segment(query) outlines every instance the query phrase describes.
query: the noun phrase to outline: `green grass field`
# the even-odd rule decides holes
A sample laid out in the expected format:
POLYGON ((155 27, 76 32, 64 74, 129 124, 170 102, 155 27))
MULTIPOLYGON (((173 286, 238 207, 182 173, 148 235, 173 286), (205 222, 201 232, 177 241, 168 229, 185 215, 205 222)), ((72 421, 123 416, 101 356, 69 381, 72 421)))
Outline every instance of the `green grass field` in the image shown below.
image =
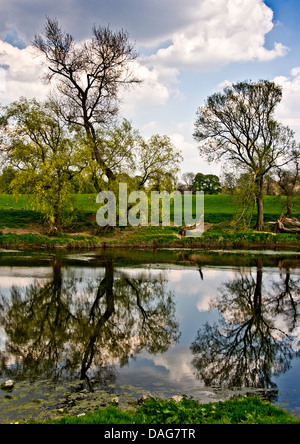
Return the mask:
MULTIPOLYGON (((41 217, 39 213, 33 210, 29 196, 23 195, 17 198, 11 195, 0 195, 0 227, 23 227, 31 223, 40 223, 41 217)), ((205 195, 205 222, 216 224, 231 220, 238 211, 239 205, 235 196, 227 195, 205 195)), ((100 205, 96 203, 96 195, 87 195, 79 194, 73 196, 73 205, 75 212, 75 221, 81 225, 88 221, 96 221, 94 217, 100 205), (89 219, 86 215, 90 215, 89 219)), ((284 197, 270 196, 266 196, 264 204, 265 214, 265 222, 274 221, 278 219, 284 207, 285 201, 284 197)), ((293 215, 300 219, 300 197, 298 197, 293 210, 293 215)), ((171 206, 171 216, 172 214, 172 204, 171 206)))
MULTIPOLYGON (((29 196, 23 195, 19 198, 8 195, 0 195, 0 247, 5 248, 17 247, 26 248, 78 248, 117 247, 133 246, 140 247, 191 247, 195 246, 203 248, 250 248, 250 246, 299 248, 299 236, 295 234, 273 234, 267 221, 275 221, 280 217, 285 201, 283 197, 265 196, 265 232, 258 233, 253 229, 255 222, 255 214, 253 215, 251 229, 242 227, 238 230, 230 226, 229 222, 234 218, 239 209, 239 205, 234 196, 224 195, 205 196, 205 222, 213 225, 213 228, 206 232, 199 238, 181 238, 178 227, 169 226, 165 227, 154 227, 150 226, 142 227, 131 227, 110 229, 104 232, 98 226, 96 220, 96 214, 99 207, 95 195, 79 195, 73 195, 73 205, 74 209, 72 217, 65 225, 62 232, 55 236, 49 234, 49 228, 44 223, 40 214, 33 210, 29 196)), ((292 215, 300 219, 300 197, 298 197, 292 215)), ((171 206, 171 221, 172 219, 172 204, 171 206)))

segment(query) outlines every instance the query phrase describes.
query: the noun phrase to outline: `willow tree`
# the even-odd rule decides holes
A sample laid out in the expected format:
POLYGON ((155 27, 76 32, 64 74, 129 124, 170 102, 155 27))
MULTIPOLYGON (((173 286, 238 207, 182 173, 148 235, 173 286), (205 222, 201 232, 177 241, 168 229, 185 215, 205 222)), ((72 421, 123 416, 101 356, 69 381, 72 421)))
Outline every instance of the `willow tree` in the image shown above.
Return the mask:
POLYGON ((134 47, 130 42, 127 32, 123 31, 114 32, 108 27, 98 27, 94 26, 92 39, 77 43, 70 34, 63 32, 57 20, 48 18, 43 33, 36 35, 33 44, 44 58, 48 66, 48 70, 45 76, 46 81, 53 83, 56 91, 57 103, 59 107, 61 116, 67 124, 84 127, 87 139, 87 144, 91 147, 93 160, 98 163, 106 177, 112 180, 116 179, 116 174, 112 169, 111 165, 107 163, 97 135, 97 129, 110 121, 118 112, 118 106, 121 89, 140 81, 133 74, 133 63, 137 57, 134 47))
POLYGON ((1 108, 0 125, 0 151, 2 159, 7 167, 17 171, 10 185, 12 191, 17 194, 27 193, 31 197, 34 208, 40 212, 46 222, 55 233, 61 231, 64 221, 68 218, 72 208, 72 179, 81 172, 85 165, 85 161, 82 157, 73 134, 69 132, 67 127, 60 120, 57 115, 55 104, 50 102, 40 103, 34 99, 29 101, 22 97, 19 101, 13 103, 6 107, 1 108))
POLYGON ((228 160, 237 168, 252 173, 257 210, 257 216, 256 229, 262 231, 264 226, 263 189, 265 176, 272 171, 289 164, 295 159, 297 149, 293 131, 275 120, 275 111, 282 99, 282 88, 271 81, 260 81, 258 82, 242 82, 225 87, 223 92, 214 94, 208 98, 204 106, 200 107, 197 113, 194 137, 196 141, 200 142, 199 148, 200 154, 206 157, 208 161, 215 161, 228 160))

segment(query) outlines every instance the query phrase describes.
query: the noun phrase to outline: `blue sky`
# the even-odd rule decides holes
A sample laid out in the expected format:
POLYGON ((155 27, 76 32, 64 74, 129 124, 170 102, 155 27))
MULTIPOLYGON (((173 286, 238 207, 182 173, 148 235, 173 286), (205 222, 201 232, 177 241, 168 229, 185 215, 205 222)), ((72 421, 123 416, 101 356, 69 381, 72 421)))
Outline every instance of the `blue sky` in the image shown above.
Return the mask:
POLYGON ((41 68, 40 63, 33 54, 30 44, 35 34, 42 30, 46 16, 58 18, 64 29, 80 40, 89 39, 93 25, 109 25, 114 29, 122 28, 127 30, 140 55, 136 70, 144 79, 144 83, 123 98, 122 114, 131 120, 134 126, 146 137, 156 133, 167 134, 182 152, 184 157, 182 172, 221 172, 221 165, 208 165, 200 157, 192 134, 197 109, 211 93, 222 89, 224 82, 265 79, 274 80, 283 86, 284 98, 278 112, 278 118, 293 128, 300 141, 300 34, 300 0, 193 0, 105 0, 11 0, 0 4, 0 103, 5 104, 17 99, 22 95, 42 99, 46 97, 47 89, 40 80, 41 68))

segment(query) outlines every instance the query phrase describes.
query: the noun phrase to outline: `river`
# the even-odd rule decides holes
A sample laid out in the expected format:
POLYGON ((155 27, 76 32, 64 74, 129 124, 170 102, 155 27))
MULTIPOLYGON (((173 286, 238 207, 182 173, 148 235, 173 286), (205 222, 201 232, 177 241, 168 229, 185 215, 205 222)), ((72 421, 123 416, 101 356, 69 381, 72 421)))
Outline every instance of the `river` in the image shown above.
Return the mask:
POLYGON ((0 390, 0 423, 20 422, 24 419, 44 419, 66 413, 79 414, 114 402, 122 406, 148 395, 168 397, 183 395, 191 396, 203 402, 213 402, 233 396, 258 394, 298 416, 300 409, 300 253, 264 251, 218 251, 212 252, 181 250, 146 251, 125 250, 76 252, 0 251, 0 384, 12 379, 13 385, 10 390, 0 390))

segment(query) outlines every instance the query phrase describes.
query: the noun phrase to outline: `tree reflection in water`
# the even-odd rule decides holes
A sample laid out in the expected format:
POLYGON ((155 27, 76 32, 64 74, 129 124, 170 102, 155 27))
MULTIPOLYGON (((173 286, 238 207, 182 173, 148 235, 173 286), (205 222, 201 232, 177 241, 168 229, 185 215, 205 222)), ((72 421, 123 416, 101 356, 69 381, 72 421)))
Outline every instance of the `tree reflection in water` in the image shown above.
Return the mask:
MULTIPOLYGON (((171 258, 167 257, 164 263, 196 267, 199 272, 193 290, 196 295, 199 287, 205 293, 207 265, 232 267, 237 273, 235 278, 222 284, 217 297, 211 302, 211 308, 218 310, 221 319, 215 324, 206 324, 200 329, 191 349, 193 357, 182 351, 182 347, 190 348, 190 341, 177 349, 172 346, 178 342, 180 335, 178 322, 176 318, 175 295, 168 290, 168 273, 132 272, 132 268, 115 269, 114 263, 121 264, 109 254, 95 256, 92 263, 100 277, 68 278, 66 261, 61 262, 58 255, 52 261, 52 278, 38 281, 24 289, 13 286, 10 293, 0 296, 0 329, 5 332, 6 343, 0 354, 0 374, 2 378, 29 381, 45 380, 54 382, 75 381, 80 378, 90 390, 100 386, 110 391, 109 386, 115 383, 119 366, 124 366, 144 350, 153 355, 167 352, 172 348, 172 356, 176 356, 176 365, 180 366, 180 359, 185 359, 187 368, 192 360, 196 377, 209 387, 216 386, 232 389, 245 388, 274 389, 273 377, 290 369, 291 361, 298 353, 297 333, 299 329, 300 283, 292 268, 299 268, 299 263, 292 258, 267 260, 267 256, 251 258, 251 267, 256 259, 255 267, 249 269, 249 258, 238 257, 238 269, 235 255, 227 257, 185 252, 171 258), (273 268, 264 269, 271 264, 273 268)), ((184 327, 192 331, 193 327, 188 310, 191 300, 178 303, 178 310, 185 303, 184 311, 177 314, 184 319, 181 325, 185 337, 184 327)), ((187 386, 184 379, 180 380, 177 387, 189 387, 191 372, 189 367, 187 386)), ((139 256, 134 263, 142 268, 148 257, 141 262, 139 256)), ((186 283, 183 276, 191 276, 181 271, 179 284, 186 283)), ((183 298, 190 287, 188 285, 179 291, 183 298)), ((166 368, 171 368, 175 361, 171 359, 166 368)), ((198 387, 197 381, 192 381, 193 389, 198 387)), ((123 265, 128 260, 124 252, 123 265)), ((81 272, 85 273, 85 267, 80 265, 81 272)), ((195 323, 199 318, 192 316, 195 323)))
POLYGON ((10 296, 1 296, 0 326, 4 329, 7 338, 6 349, 1 355, 0 368, 13 378, 34 380, 40 377, 56 380, 63 377, 68 379, 77 378, 88 381, 92 377, 106 385, 113 383, 116 375, 116 365, 125 365, 131 357, 135 356, 144 348, 150 353, 166 352, 179 338, 179 328, 175 316, 175 306, 173 294, 166 289, 166 282, 162 276, 154 277, 133 278, 124 273, 115 273, 112 259, 107 257, 103 259, 104 277, 88 283, 82 280, 63 278, 61 262, 57 259, 52 262, 53 278, 45 283, 36 283, 23 290, 13 286, 10 296))
POLYGON ((238 277, 232 281, 223 284, 220 288, 218 297, 212 302, 211 307, 217 309, 220 314, 220 321, 211 325, 207 324, 198 331, 197 337, 191 348, 194 355, 193 364, 197 378, 203 381, 208 386, 217 386, 229 389, 246 388, 275 389, 275 385, 272 381, 273 376, 286 372, 290 367, 291 360, 300 354, 293 333, 299 325, 300 293, 300 286, 299 279, 292 279, 289 268, 282 267, 279 282, 274 282, 265 289, 264 280, 263 259, 258 257, 255 276, 248 272, 240 271, 238 277))

